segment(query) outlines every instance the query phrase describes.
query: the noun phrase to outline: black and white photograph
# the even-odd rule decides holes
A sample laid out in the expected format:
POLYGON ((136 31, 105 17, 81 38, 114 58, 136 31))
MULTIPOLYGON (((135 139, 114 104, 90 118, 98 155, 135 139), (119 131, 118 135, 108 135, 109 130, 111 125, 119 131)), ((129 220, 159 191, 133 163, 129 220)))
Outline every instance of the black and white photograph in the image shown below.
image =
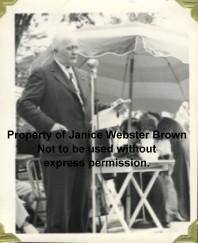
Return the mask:
MULTIPOLYGON (((13 82, 12 113, 14 126, 6 126, 4 131, 6 139, 12 147, 12 172, 8 177, 12 182, 12 206, 11 216, 14 220, 12 226, 12 233, 22 240, 38 242, 51 242, 68 240, 72 242, 100 242, 105 240, 115 242, 160 242, 173 242, 181 235, 188 235, 188 228, 196 221, 197 203, 197 172, 197 142, 195 137, 197 130, 197 99, 192 83, 196 80, 192 62, 194 57, 191 44, 194 36, 188 29, 188 21, 178 21, 181 17, 193 20, 189 13, 183 11, 175 13, 169 9, 160 10, 149 8, 120 8, 120 11, 104 11, 100 10, 76 11, 48 11, 43 7, 37 11, 14 11, 12 18, 13 31, 12 44, 13 60, 12 69, 13 82)), ((175 1, 175 9, 183 8, 175 1)), ((2 197, 3 206, 6 200, 2 197)))

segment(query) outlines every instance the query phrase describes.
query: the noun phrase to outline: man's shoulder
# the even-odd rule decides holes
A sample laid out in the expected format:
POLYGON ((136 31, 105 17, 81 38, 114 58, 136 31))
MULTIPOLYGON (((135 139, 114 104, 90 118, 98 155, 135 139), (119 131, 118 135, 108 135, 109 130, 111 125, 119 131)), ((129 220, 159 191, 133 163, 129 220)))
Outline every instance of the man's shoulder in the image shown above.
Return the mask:
POLYGON ((53 69, 53 64, 54 66, 53 62, 51 62, 46 64, 39 66, 41 67, 37 67, 33 69, 32 68, 31 74, 38 73, 44 73, 49 71, 53 69))

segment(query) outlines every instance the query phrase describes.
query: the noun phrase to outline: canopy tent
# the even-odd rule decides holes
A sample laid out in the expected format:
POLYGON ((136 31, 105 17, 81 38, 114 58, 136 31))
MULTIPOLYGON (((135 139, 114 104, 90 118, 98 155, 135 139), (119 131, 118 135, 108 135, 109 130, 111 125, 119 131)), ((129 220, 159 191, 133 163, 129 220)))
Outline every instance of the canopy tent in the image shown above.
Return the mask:
POLYGON ((93 27, 86 29, 82 29, 75 32, 75 34, 79 41, 80 45, 80 51, 83 55, 88 57, 93 56, 99 56, 108 53, 125 54, 125 53, 134 51, 137 43, 137 37, 141 37, 144 43, 144 48, 146 52, 150 53, 155 56, 172 56, 179 59, 184 63, 188 63, 188 36, 183 33, 170 31, 157 27, 151 25, 135 22, 128 25, 117 25, 102 27, 93 27))
POLYGON ((133 101, 132 110, 156 111, 154 112, 168 111, 172 113, 177 111, 182 101, 187 100, 189 96, 188 91, 188 63, 188 38, 184 35, 170 32, 151 26, 136 23, 129 26, 100 28, 96 29, 94 28, 83 31, 78 31, 77 34, 80 44, 80 56, 78 66, 86 69, 85 61, 87 57, 96 57, 99 61, 97 84, 97 90, 98 98, 105 102, 111 102, 119 97, 128 98, 131 78, 133 83, 132 92, 132 97, 130 97, 133 101), (130 62, 133 58, 133 66, 131 70, 130 62), (130 76, 130 69, 132 74, 130 76))
MULTIPOLYGON (((79 58, 77 66, 88 71, 86 64, 87 58, 95 58, 99 60, 98 73, 96 86, 97 96, 102 102, 111 102, 120 97, 125 98, 130 98, 133 100, 132 107, 133 110, 148 110, 156 112, 167 111, 173 113, 177 111, 182 102, 189 99, 188 85, 189 81, 188 64, 188 37, 184 34, 174 32, 148 25, 137 23, 133 23, 127 26, 118 25, 103 27, 95 27, 79 30, 75 33, 79 41, 79 58), (129 95, 129 88, 130 90, 132 81, 132 90, 129 95)), ((51 59, 50 50, 50 46, 46 52, 41 55, 33 64, 32 69, 47 62, 51 59)))

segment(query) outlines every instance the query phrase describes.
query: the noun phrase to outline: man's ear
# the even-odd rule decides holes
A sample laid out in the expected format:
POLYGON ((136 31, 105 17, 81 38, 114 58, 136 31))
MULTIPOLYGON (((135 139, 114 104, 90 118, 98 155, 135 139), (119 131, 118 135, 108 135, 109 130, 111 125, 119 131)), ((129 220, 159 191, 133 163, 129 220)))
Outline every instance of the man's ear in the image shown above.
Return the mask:
POLYGON ((53 52, 53 53, 57 54, 58 53, 58 49, 54 49, 53 52))

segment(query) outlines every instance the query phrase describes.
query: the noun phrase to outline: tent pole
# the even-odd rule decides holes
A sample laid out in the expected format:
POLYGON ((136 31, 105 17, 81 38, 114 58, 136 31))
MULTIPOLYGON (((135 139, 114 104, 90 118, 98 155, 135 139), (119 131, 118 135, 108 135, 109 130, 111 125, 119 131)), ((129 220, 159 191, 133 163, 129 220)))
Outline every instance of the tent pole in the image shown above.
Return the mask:
POLYGON ((127 79, 126 80, 127 74, 126 76, 127 72, 127 71, 129 63, 131 53, 130 52, 127 56, 127 60, 125 65, 124 78, 123 77, 124 83, 122 87, 122 96, 120 97, 125 98, 124 96, 125 92, 126 85, 127 79))
MULTIPOLYGON (((129 99, 131 99, 132 101, 133 91, 133 82, 134 64, 134 52, 133 52, 130 59, 129 58, 130 62, 129 79, 129 99)), ((129 223, 131 214, 131 185, 130 183, 127 187, 126 205, 126 219, 127 223, 129 223)), ((131 122, 132 106, 132 102, 131 102, 129 107, 128 122, 128 133, 132 132, 131 131, 131 122)), ((128 146, 130 143, 130 139, 128 139, 128 146)))
MULTIPOLYGON (((180 90, 183 96, 184 102, 186 99, 186 98, 183 90, 179 80, 171 64, 165 56, 164 58, 166 61, 169 67, 172 72, 172 73, 176 80, 180 90)), ((189 111, 184 107, 184 108, 186 111, 189 116, 189 111)))

